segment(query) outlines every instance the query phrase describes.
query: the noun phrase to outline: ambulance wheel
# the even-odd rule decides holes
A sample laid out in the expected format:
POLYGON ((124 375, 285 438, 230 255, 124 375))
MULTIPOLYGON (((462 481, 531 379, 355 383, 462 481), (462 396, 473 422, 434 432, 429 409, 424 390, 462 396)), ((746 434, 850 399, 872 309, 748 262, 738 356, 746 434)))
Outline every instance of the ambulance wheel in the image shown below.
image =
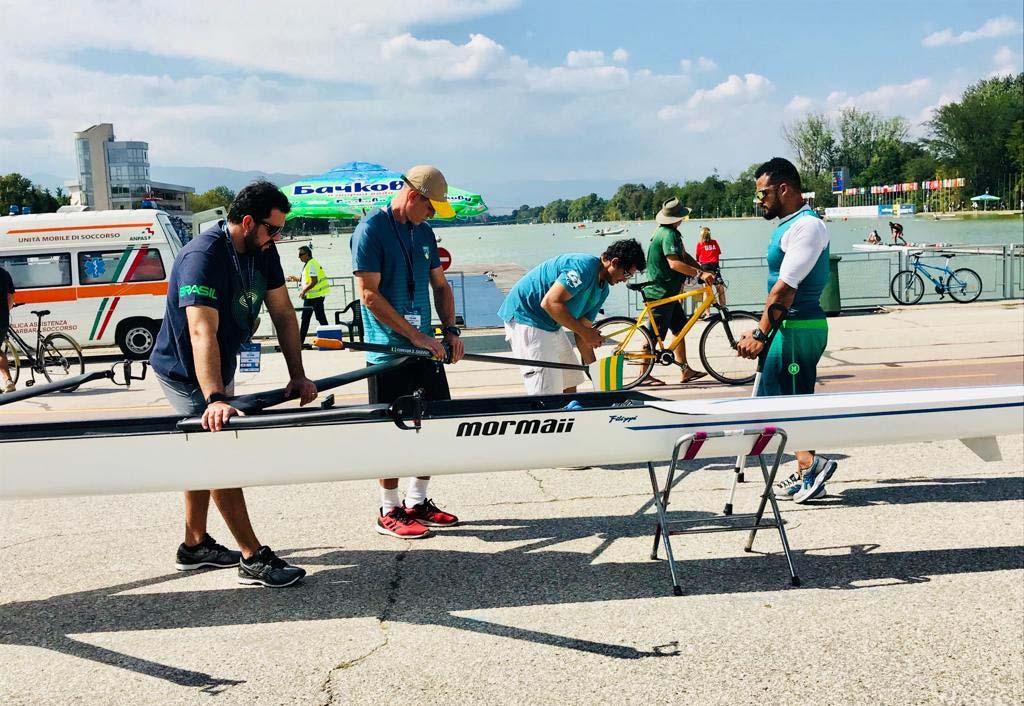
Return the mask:
POLYGON ((126 358, 133 360, 143 360, 148 359, 153 348, 159 327, 158 323, 148 319, 130 319, 121 323, 116 334, 116 343, 126 358))

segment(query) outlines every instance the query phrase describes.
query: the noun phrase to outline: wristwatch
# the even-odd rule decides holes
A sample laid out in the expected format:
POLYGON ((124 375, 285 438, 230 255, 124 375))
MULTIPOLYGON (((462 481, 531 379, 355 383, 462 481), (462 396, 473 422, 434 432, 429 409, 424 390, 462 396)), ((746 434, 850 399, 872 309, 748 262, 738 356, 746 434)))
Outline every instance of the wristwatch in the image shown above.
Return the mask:
POLYGON ((753 329, 752 337, 753 339, 762 343, 767 343, 769 339, 767 335, 758 328, 753 329))
POLYGON ((461 330, 456 326, 446 326, 442 328, 442 334, 444 335, 451 334, 457 337, 461 336, 461 330))
POLYGON ((228 396, 221 392, 214 392, 206 398, 206 403, 208 406, 216 402, 225 402, 229 400, 228 396))

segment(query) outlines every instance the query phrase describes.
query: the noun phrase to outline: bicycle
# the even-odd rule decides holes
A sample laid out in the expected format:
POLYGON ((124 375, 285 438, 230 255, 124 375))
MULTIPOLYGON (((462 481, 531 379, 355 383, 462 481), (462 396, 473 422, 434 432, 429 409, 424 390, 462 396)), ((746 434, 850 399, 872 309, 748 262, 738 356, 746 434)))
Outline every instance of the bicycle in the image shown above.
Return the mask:
MULTIPOLYGON (((603 342, 597 353, 598 359, 618 354, 624 357, 622 389, 629 389, 641 384, 651 373, 656 363, 664 366, 677 364, 673 353, 702 315, 712 307, 717 310, 711 317, 701 336, 699 344, 699 356, 704 369, 719 382, 736 385, 749 384, 755 377, 757 361, 737 357, 736 348, 740 333, 738 326, 741 321, 743 332, 759 325, 760 317, 748 312, 732 311, 717 301, 714 286, 724 283, 719 275, 713 284, 705 284, 702 288, 655 300, 644 299, 644 306, 635 320, 628 317, 611 317, 594 322, 594 328, 601 334, 603 342), (697 296, 703 297, 683 328, 667 346, 652 316, 652 310, 660 306, 670 305, 697 296)), ((641 292, 650 282, 628 285, 628 289, 641 292)))
POLYGON ((941 254, 948 262, 942 267, 920 263, 922 251, 910 253, 913 270, 900 270, 893 278, 890 285, 890 292, 897 302, 904 305, 913 305, 920 301, 924 293, 925 286, 922 274, 931 281, 937 293, 943 298, 947 294, 956 301, 962 303, 974 302, 980 295, 982 288, 982 280, 976 272, 968 268, 950 269, 948 260, 956 256, 952 253, 941 254), (934 277, 928 270, 933 270, 940 274, 934 277))
MULTIPOLYGON (((15 384, 19 377, 23 357, 25 367, 31 372, 32 378, 26 382, 26 387, 34 386, 36 373, 42 374, 48 382, 59 381, 75 375, 84 374, 85 367, 81 349, 78 343, 69 335, 57 332, 42 336, 42 319, 51 313, 48 309, 30 312, 37 316, 36 346, 32 347, 14 330, 10 329, 7 337, 0 346, 0 354, 6 357, 12 380, 15 384)), ((70 392, 76 388, 61 391, 70 392)))

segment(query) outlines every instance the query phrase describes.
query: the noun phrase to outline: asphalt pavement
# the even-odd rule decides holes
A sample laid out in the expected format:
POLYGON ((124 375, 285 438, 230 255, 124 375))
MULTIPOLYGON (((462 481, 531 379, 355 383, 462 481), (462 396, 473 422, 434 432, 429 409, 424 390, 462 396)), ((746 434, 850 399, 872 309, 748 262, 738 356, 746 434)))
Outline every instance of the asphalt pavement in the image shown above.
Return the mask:
MULTIPOLYGON (((959 442, 824 451, 840 463, 825 498, 805 505, 782 505, 802 587, 790 587, 777 534, 759 533, 751 554, 743 551, 745 534, 723 533, 673 538, 685 595, 673 597, 666 561, 649 559, 654 520, 645 468, 617 467, 444 476, 432 482, 430 495, 463 522, 417 543, 383 537, 372 531, 378 496, 373 482, 338 483, 249 489, 250 512, 260 539, 310 573, 304 584, 281 591, 239 586, 232 570, 176 573, 172 559, 183 530, 180 494, 51 499, 0 503, 0 704, 169 704, 382 704, 661 704, 665 703, 1020 704, 1024 695, 1024 435, 1000 438, 1003 460, 985 464, 959 442)), ((821 391, 1022 383, 1024 379, 1024 306, 1009 302, 919 307, 831 319, 829 352, 819 371, 821 391)), ((158 387, 150 379, 127 390, 102 385, 0 408, 0 424, 168 413, 158 387)), ((700 459, 672 493, 672 519, 710 518, 721 511, 731 476, 731 459, 700 459)), ((455 397, 520 393, 517 368, 462 362, 448 369, 455 397)), ((304 357, 311 378, 363 366, 359 353, 309 352, 304 357)), ((269 354, 259 375, 239 376, 239 394, 283 385, 286 377, 280 354, 269 354)), ((748 395, 749 390, 702 381, 650 390, 672 398, 748 395)), ((739 486, 738 512, 755 505, 759 487, 751 481, 739 486)), ((365 386, 335 391, 338 403, 365 400, 365 386)), ((230 545, 230 535, 212 510, 209 532, 230 545)), ((327 461, 308 448, 296 450, 296 464, 327 461)))

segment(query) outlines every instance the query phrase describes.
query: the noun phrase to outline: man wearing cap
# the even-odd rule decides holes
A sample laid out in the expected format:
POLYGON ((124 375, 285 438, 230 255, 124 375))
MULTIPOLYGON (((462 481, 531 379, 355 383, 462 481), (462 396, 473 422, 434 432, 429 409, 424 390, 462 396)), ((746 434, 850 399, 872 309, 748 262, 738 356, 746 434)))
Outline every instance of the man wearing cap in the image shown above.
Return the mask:
MULTIPOLYGON (((715 278, 713 273, 702 271, 697 261, 685 251, 678 227, 681 222, 690 212, 676 197, 665 201, 655 219, 659 226, 652 237, 647 256, 646 276, 650 283, 643 290, 644 299, 655 300, 670 297, 705 283, 712 284, 715 278)), ((679 301, 652 309, 652 318, 659 334, 663 340, 671 340, 668 334, 670 330, 673 336, 682 330, 687 319, 679 301)), ((707 375, 688 366, 684 339, 674 351, 674 357, 681 370, 681 382, 686 383, 707 375)), ((650 375, 644 384, 665 384, 650 375)))
POLYGON ((301 281, 303 286, 299 293, 299 297, 303 300, 300 329, 300 341, 305 342, 311 320, 315 313, 319 325, 327 325, 328 321, 324 309, 325 299, 331 289, 323 268, 317 260, 313 258, 311 247, 302 245, 298 250, 298 257, 304 266, 301 277, 289 276, 287 281, 296 282, 301 281))
MULTIPOLYGON (((448 188, 445 178, 435 166, 421 165, 409 168, 403 176, 405 185, 388 206, 362 219, 352 236, 353 271, 361 302, 365 338, 369 343, 417 347, 431 351, 437 360, 416 359, 394 370, 369 378, 369 402, 388 403, 422 388, 426 400, 451 399, 442 362, 449 351, 452 364, 461 359, 464 350, 455 321, 454 297, 439 262, 435 235, 426 220, 435 216, 453 218, 454 212, 446 197, 448 188), (432 293, 435 307, 442 323, 444 344, 433 336, 429 289, 432 293)), ((459 522, 456 516, 439 509, 427 495, 429 476, 410 479, 403 502, 399 497, 397 477, 379 480, 381 503, 375 531, 406 540, 428 536, 430 527, 448 527, 459 522)), ((396 355, 367 352, 367 364, 380 363, 396 355)), ((410 458, 410 469, 416 461, 410 458)))

